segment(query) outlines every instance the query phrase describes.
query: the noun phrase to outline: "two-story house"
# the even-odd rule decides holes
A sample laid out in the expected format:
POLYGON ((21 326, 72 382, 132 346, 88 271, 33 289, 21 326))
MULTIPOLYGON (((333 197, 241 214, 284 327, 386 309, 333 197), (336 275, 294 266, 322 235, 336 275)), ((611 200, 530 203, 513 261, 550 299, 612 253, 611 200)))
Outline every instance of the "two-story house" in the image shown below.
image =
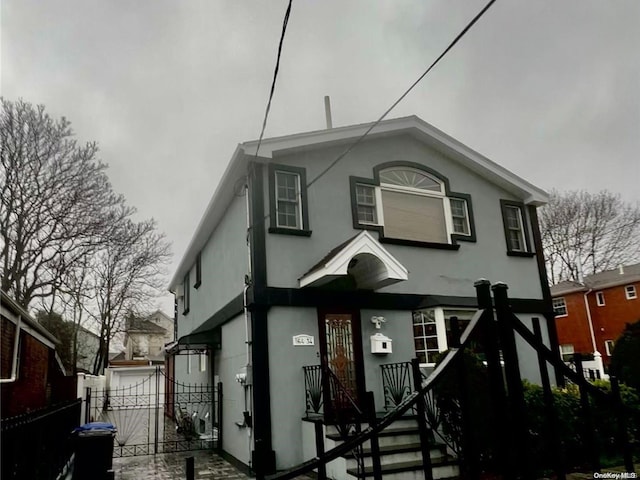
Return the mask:
MULTIPOLYGON (((436 354, 448 348, 447 332, 451 315, 468 320, 476 309, 474 281, 483 278, 508 283, 512 307, 525 323, 536 317, 546 320, 545 340, 556 347, 557 343, 540 239, 536 209, 547 201, 546 193, 415 116, 382 121, 345 156, 344 152, 365 133, 371 124, 354 125, 273 138, 257 141, 239 144, 169 285, 177 300, 178 350, 208 350, 211 368, 194 373, 188 355, 175 356, 176 378, 201 375, 201 381, 224 383, 222 447, 226 455, 262 474, 290 467, 306 460, 304 451, 305 377, 302 367, 320 365, 342 384, 357 403, 367 390, 373 392, 377 407, 385 405, 380 366, 417 357, 424 366, 433 367, 436 354)), ((535 380, 533 352, 523 347, 521 354, 522 375, 535 380)))
POLYGON ((153 363, 164 363, 165 345, 174 340, 174 320, 159 310, 143 318, 132 317, 127 319, 124 342, 125 350, 125 360, 148 360, 153 363))
POLYGON ((559 344, 563 358, 568 359, 575 353, 590 354, 599 354, 605 367, 609 364, 616 339, 621 335, 627 323, 633 323, 640 320, 640 264, 634 264, 584 277, 583 283, 567 281, 551 286, 559 344))

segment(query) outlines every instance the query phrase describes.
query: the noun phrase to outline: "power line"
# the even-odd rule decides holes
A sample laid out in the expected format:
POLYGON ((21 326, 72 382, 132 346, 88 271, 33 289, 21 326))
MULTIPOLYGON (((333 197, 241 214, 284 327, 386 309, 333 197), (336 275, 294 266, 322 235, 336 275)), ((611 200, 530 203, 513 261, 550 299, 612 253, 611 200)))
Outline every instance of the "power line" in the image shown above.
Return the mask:
POLYGON ((363 140, 414 88, 439 62, 458 42, 468 31, 484 14, 493 4, 497 0, 490 0, 486 6, 476 15, 435 60, 418 78, 366 131, 342 153, 326 168, 307 184, 307 189, 322 177, 340 161, 363 140))
MULTIPOLYGON (((278 75, 283 44, 292 6, 292 0, 289 1, 284 17, 281 34, 278 46, 276 62, 273 75, 269 96, 262 124, 262 126, 254 158, 258 158, 259 151, 266 127, 272 101, 275 91, 276 82, 278 75)), ((251 175, 252 171, 249 171, 247 175, 238 179, 234 185, 234 194, 237 196, 244 196, 244 193, 240 190, 244 187, 247 178, 251 175)))
POLYGON ((283 44, 284 39, 290 15, 292 4, 292 0, 289 1, 285 14, 283 22, 281 35, 278 47, 277 56, 268 102, 266 108, 261 131, 256 150, 255 157, 257 157, 264 134, 271 105, 272 100, 274 95, 276 82, 279 70, 280 61, 283 44))
MULTIPOLYGON (((418 78, 361 136, 333 160, 331 164, 310 181, 306 185, 307 190, 316 182, 335 166, 349 153, 368 136, 368 135, 414 88, 439 62, 459 41, 470 29, 486 12, 497 0, 490 0, 486 5, 465 27, 446 48, 418 78)), ((252 228, 265 221, 271 216, 267 213, 263 218, 251 225, 252 228)), ((262 133, 256 150, 255 158, 257 158, 260 145, 262 138, 262 133)), ((288 16, 285 16, 285 20, 288 20, 288 16)))

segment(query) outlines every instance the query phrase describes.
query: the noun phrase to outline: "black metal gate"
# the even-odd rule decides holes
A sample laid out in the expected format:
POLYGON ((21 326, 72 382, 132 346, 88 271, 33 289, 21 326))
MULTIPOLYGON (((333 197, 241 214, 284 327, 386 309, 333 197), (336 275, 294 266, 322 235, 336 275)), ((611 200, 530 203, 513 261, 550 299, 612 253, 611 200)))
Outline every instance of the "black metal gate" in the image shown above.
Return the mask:
POLYGON ((119 375, 119 385, 103 389, 87 389, 87 405, 85 421, 100 421, 112 423, 116 427, 117 431, 114 441, 114 457, 122 457, 194 450, 218 449, 221 444, 221 409, 222 385, 194 384, 185 384, 167 376, 162 367, 156 367, 153 372, 142 378, 129 376, 133 379, 127 383, 125 375, 119 375))

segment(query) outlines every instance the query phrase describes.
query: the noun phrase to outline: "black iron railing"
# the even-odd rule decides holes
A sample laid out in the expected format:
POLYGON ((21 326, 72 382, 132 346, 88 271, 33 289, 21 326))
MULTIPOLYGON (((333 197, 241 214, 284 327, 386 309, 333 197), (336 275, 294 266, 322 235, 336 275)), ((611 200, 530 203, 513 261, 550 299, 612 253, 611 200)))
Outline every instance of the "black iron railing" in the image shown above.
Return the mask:
POLYGON ((412 377, 411 362, 399 362, 381 365, 383 393, 384 393, 385 410, 389 410, 394 408, 398 405, 414 391, 412 377))
POLYGON ((55 479, 60 475, 72 456, 73 448, 71 433, 80 423, 81 398, 34 412, 2 420, 1 428, 2 460, 2 479, 40 479, 44 480, 55 479))
MULTIPOLYGON (((640 411, 623 402, 617 380, 612 376, 609 391, 600 389, 586 379, 580 356, 576 357, 576 372, 562 362, 558 351, 544 344, 539 318, 532 317, 528 327, 512 312, 505 284, 490 285, 487 280, 476 282, 478 310, 461 336, 453 318, 450 348, 427 379, 423 381, 417 358, 412 362, 413 390, 409 395, 402 393, 402 399, 378 421, 373 421, 358 434, 347 437, 342 444, 326 452, 319 452, 317 457, 284 472, 269 476, 267 480, 288 480, 316 469, 320 472, 324 465, 369 441, 374 441, 381 432, 411 409, 416 410, 419 426, 425 479, 433 479, 429 447, 440 439, 458 456, 461 478, 478 478, 531 479, 553 474, 559 479, 566 479, 566 472, 578 469, 599 473, 603 459, 621 464, 629 473, 634 471, 633 454, 640 454, 640 411), (527 352, 537 357, 539 386, 523 382, 520 371, 520 357, 527 352), (483 346, 484 356, 481 360, 474 352, 472 345, 479 343, 483 346), (552 388, 552 377, 558 386, 552 388)), ((554 319, 550 307, 544 315, 550 323, 554 319)), ((400 398, 401 381, 394 399, 400 398)), ((526 361, 530 367, 532 358, 527 356, 526 361)))

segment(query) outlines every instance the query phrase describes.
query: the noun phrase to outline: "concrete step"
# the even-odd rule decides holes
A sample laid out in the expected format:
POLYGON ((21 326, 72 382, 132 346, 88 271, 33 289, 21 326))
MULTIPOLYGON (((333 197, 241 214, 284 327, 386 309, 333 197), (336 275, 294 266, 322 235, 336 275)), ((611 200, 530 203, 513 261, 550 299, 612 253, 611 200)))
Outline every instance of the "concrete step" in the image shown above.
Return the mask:
MULTIPOLYGON (((383 465, 381 468, 384 480, 424 480, 424 475, 423 466, 421 461, 409 461, 405 462, 399 462, 387 465, 383 465)), ((448 479, 458 477, 459 471, 457 460, 449 456, 443 456, 443 458, 432 460, 432 470, 434 479, 448 479)), ((365 467, 364 472, 358 473, 356 468, 346 469, 349 475, 358 479, 373 478, 373 467, 365 467)))
MULTIPOLYGON (((386 465, 414 461, 422 461, 421 443, 415 441, 414 443, 380 446, 380 461, 382 465, 386 465)), ((437 461, 446 455, 446 447, 443 445, 435 445, 430 450, 430 456, 433 461, 437 461)), ((373 462, 371 450, 368 446, 362 450, 363 461, 365 466, 372 466, 373 462)), ((343 456, 347 461, 346 464, 347 469, 356 468, 357 464, 354 453, 350 452, 343 456)))
MULTIPOLYGON (((419 442, 419 431, 417 426, 396 427, 395 423, 388 427, 378 434, 379 446, 388 446, 412 443, 419 442)), ((332 434, 326 435, 326 438, 334 442, 332 446, 343 442, 341 435, 337 434, 332 434)))

